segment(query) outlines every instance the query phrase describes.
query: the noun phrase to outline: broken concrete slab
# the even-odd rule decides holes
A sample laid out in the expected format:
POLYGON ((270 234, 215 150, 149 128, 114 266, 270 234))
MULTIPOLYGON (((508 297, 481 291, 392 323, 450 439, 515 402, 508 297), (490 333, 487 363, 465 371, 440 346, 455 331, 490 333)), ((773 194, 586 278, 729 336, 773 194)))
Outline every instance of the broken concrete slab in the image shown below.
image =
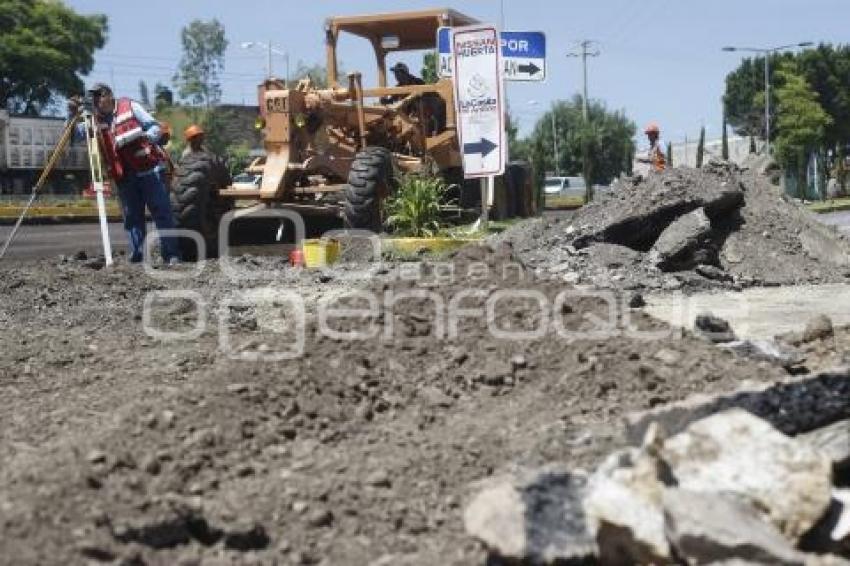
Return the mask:
POLYGON ((740 357, 747 358, 759 361, 765 361, 787 369, 802 364, 805 358, 799 351, 787 346, 783 346, 772 340, 736 340, 729 342, 719 344, 720 347, 730 350, 740 357))
POLYGON ((478 492, 464 511, 464 525, 468 534, 484 543, 490 553, 504 559, 537 563, 548 563, 583 559, 596 554, 596 545, 588 530, 582 504, 587 485, 585 476, 571 472, 563 467, 554 465, 538 470, 522 470, 514 474, 488 479, 480 483, 478 492))
POLYGON ((803 332, 802 339, 803 342, 810 342, 834 337, 834 330, 832 322, 830 318, 824 315, 818 315, 808 321, 803 332))
POLYGON ((582 250, 588 253, 590 263, 596 265, 610 269, 614 269, 626 267, 631 267, 640 264, 643 259, 643 255, 639 252, 625 246, 615 244, 603 243, 597 243, 587 250, 582 250))
POLYGON ((711 224, 703 209, 699 208, 681 216, 669 224, 663 231, 653 245, 649 253, 649 260, 662 271, 689 269, 701 262, 694 258, 697 251, 706 247, 709 243, 711 231, 711 224))
POLYGON ((693 564, 704 564, 734 559, 761 564, 800 565, 804 563, 804 558, 774 526, 764 520, 753 506, 740 497, 727 493, 705 493, 673 488, 664 491, 663 500, 666 533, 678 556, 693 564))
POLYGON ((820 451, 831 460, 838 475, 850 468, 850 420, 842 420, 825 427, 820 428, 796 437, 802 442, 820 451))
POLYGON ((804 377, 790 378, 784 382, 768 385, 752 383, 742 385, 741 390, 714 395, 697 395, 683 401, 660 406, 648 411, 630 414, 624 419, 627 440, 634 445, 640 444, 649 426, 656 422, 670 435, 679 433, 692 423, 713 414, 732 408, 741 408, 765 420, 785 434, 794 436, 850 418, 850 369, 844 368, 804 377))
POLYGON ((709 313, 703 313, 696 316, 694 326, 697 333, 715 343, 722 343, 735 341, 737 338, 728 321, 709 313))
POLYGON ((730 492, 746 498, 759 508, 784 535, 795 542, 818 522, 830 505, 831 495, 831 461, 815 449, 781 433, 765 421, 741 409, 732 409, 695 422, 684 431, 666 440, 660 454, 681 489, 700 492, 730 492))
POLYGON ((726 282, 727 281, 732 281, 734 278, 724 270, 716 266, 708 264, 700 264, 695 267, 694 271, 701 276, 709 280, 726 282))
POLYGON ((665 534, 662 501, 664 485, 659 478, 659 463, 657 458, 645 449, 625 449, 610 455, 592 476, 584 505, 590 531, 595 535, 599 550, 600 563, 607 564, 667 563, 672 561, 672 553, 665 534))
POLYGON ((721 216, 741 206, 745 200, 736 172, 726 167, 709 170, 697 170, 677 169, 666 172, 662 181, 645 183, 635 179, 631 181, 632 187, 624 186, 616 197, 593 203, 582 211, 582 224, 579 228, 579 234, 572 244, 577 248, 583 248, 594 242, 605 242, 618 244, 642 251, 648 251, 664 230, 676 219, 702 207, 709 219, 721 216), (640 199, 631 198, 631 193, 640 193, 640 199))

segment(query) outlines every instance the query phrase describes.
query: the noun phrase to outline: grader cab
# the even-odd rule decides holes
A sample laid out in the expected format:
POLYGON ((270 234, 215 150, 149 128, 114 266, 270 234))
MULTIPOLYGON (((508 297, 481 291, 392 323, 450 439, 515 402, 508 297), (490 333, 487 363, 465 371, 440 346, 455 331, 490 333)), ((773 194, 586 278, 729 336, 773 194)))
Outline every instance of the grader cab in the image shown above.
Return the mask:
POLYGON ((328 214, 342 217, 348 227, 380 231, 382 224, 382 202, 392 191, 399 174, 414 172, 425 172, 442 176, 450 183, 463 183, 461 155, 456 130, 452 82, 446 78, 429 85, 416 80, 400 86, 389 85, 387 57, 400 52, 435 49, 438 27, 455 27, 478 23, 475 19, 450 9, 431 10, 327 19, 325 27, 327 86, 321 89, 305 78, 293 86, 272 77, 257 87, 261 126, 264 134, 265 156, 251 165, 248 171, 263 176, 259 188, 220 187, 209 201, 256 200, 259 206, 291 209, 305 215, 328 214), (377 86, 364 85, 360 71, 339 77, 337 46, 343 33, 367 40, 374 51, 377 67, 377 86))

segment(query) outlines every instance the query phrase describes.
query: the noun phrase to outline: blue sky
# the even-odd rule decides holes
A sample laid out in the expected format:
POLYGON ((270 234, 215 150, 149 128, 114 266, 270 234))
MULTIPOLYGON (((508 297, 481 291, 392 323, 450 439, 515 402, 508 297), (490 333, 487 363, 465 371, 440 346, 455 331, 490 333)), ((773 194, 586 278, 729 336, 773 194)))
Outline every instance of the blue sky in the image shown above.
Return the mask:
MULTIPOLYGON (((725 75, 736 67, 741 54, 720 52, 723 45, 774 46, 804 41, 850 43, 850 0, 713 0, 705 3, 686 0, 597 0, 592 2, 541 0, 459 0, 452 3, 417 0, 307 0, 299 2, 288 0, 147 0, 139 4, 112 0, 65 0, 80 13, 107 13, 111 27, 106 47, 96 54, 96 68, 87 80, 114 81, 118 93, 138 97, 138 80, 143 77, 151 87, 159 80, 168 84, 180 57, 180 29, 191 20, 217 18, 224 24, 230 42, 223 79, 224 102, 254 102, 256 85, 265 74, 265 52, 241 49, 241 42, 254 40, 269 41, 290 52, 293 69, 297 61, 324 63, 323 22, 329 16, 449 6, 479 19, 498 24, 504 15, 505 29, 542 31, 547 34, 548 78, 545 83, 529 84, 511 83, 508 89, 509 103, 525 133, 554 100, 570 97, 581 90, 581 60, 564 56, 580 39, 596 39, 601 55, 589 60, 589 98, 603 100, 611 109, 621 109, 640 126, 649 121, 658 121, 668 142, 697 137, 701 123, 706 125, 709 139, 720 136, 721 111, 720 103, 725 75)), ((346 52, 340 56, 346 70, 361 70, 367 79, 375 74, 371 49, 361 40, 351 40, 341 43, 346 52)), ((275 74, 284 75, 284 58, 274 56, 275 74)))

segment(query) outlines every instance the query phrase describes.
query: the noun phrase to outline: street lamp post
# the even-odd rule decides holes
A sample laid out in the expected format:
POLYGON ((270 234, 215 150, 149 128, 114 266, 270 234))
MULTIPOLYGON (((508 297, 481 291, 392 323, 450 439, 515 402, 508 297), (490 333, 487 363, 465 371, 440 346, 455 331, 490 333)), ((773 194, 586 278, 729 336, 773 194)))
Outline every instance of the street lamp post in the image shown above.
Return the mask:
POLYGON ((272 55, 273 53, 284 57, 286 68, 286 83, 289 84, 290 78, 290 59, 288 51, 281 50, 273 46, 270 40, 268 43, 256 41, 241 42, 241 48, 248 49, 256 47, 261 48, 266 50, 266 68, 267 78, 272 78, 272 55))
POLYGON ((799 47, 808 47, 813 45, 813 42, 800 42, 802 43, 792 44, 769 48, 740 47, 728 46, 722 48, 723 51, 730 52, 737 52, 735 51, 761 53, 764 57, 765 102, 765 135, 766 153, 770 155, 770 135, 771 131, 770 116, 770 74, 769 59, 771 54, 784 50, 799 47))

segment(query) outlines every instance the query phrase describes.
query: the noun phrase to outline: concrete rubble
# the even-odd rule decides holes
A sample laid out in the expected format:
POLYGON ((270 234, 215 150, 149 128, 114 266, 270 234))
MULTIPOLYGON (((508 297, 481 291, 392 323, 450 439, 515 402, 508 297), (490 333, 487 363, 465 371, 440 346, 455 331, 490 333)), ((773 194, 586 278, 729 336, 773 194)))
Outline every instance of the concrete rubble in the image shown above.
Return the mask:
MULTIPOLYGON (((611 454, 590 477, 581 502, 572 497, 573 512, 558 507, 557 517, 569 516, 586 519, 586 531, 572 521, 563 536, 589 532, 597 544, 595 559, 602 564, 690 564, 745 563, 796 565, 842 563, 841 557, 850 558, 850 512, 846 511, 850 492, 833 486, 832 458, 804 437, 788 437, 763 420, 741 409, 731 409, 695 421, 679 433, 667 438, 658 423, 648 428, 641 447, 622 449, 611 454)), ((479 523, 467 522, 467 532, 482 542, 496 559, 526 560, 536 564, 553 564, 557 562, 526 551, 527 518, 515 489, 507 488, 522 480, 500 480, 500 488, 484 488, 467 508, 467 516, 480 516, 484 507, 488 517, 499 517, 497 530, 482 529, 479 523)), ((537 521, 534 529, 547 533, 547 540, 557 539, 556 522, 550 521, 549 528, 537 521)), ((539 500, 548 500, 539 492, 534 495, 539 500)), ((560 503, 567 499, 554 495, 560 503)))
POLYGON ((658 175, 619 179, 610 194, 602 195, 567 219, 545 219, 515 227, 497 238, 511 242, 529 265, 541 273, 557 278, 569 272, 571 282, 627 290, 681 290, 685 292, 810 283, 844 283, 850 273, 850 243, 845 235, 820 224, 809 212, 790 201, 765 177, 753 170, 714 160, 701 169, 672 169, 658 175), (608 262, 611 245, 629 249, 629 261, 608 262))
POLYGON ((464 511, 464 524, 468 533, 495 551, 499 556, 515 560, 527 560, 537 563, 552 563, 558 561, 579 560, 596 554, 596 545, 587 527, 581 502, 586 492, 586 478, 561 467, 551 467, 546 469, 518 472, 511 476, 492 478, 481 482, 480 490, 464 511))

